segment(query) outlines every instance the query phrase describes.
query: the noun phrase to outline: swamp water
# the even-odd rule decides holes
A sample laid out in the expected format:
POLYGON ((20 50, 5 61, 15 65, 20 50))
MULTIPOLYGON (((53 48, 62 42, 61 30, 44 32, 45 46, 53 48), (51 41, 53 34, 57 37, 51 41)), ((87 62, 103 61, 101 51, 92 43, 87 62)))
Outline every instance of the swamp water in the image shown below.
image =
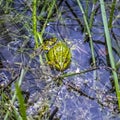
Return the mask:
MULTIPOLYGON (((50 66, 40 64, 39 57, 37 56, 33 59, 31 59, 30 54, 32 54, 34 44, 33 37, 30 26, 27 26, 27 21, 29 25, 33 24, 32 23, 31 18, 31 13, 29 5, 31 2, 27 4, 27 1, 22 0, 14 1, 14 3, 11 7, 15 9, 7 14, 3 14, 3 11, 1 11, 0 21, 4 21, 0 26, 1 33, 0 34, 0 40, 1 44, 0 51, 2 66, 0 71, 1 79, 0 83, 6 85, 12 81, 15 76, 19 76, 20 72, 22 68, 28 68, 27 73, 26 73, 21 86, 27 105, 27 114, 29 119, 34 119, 53 120, 57 119, 58 120, 119 120, 120 117, 117 106, 117 100, 114 87, 113 86, 114 80, 113 82, 111 71, 107 64, 107 54, 105 46, 104 30, 100 11, 99 4, 95 6, 97 10, 91 31, 94 42, 94 46, 96 59, 96 63, 99 68, 95 70, 91 70, 85 73, 66 77, 62 79, 62 83, 53 79, 61 73, 55 70, 51 70, 50 66), (22 19, 17 19, 17 15, 22 14, 20 13, 25 13, 20 18, 22 19), (16 17, 17 20, 15 22, 12 16, 16 17), (18 14, 14 13, 17 10, 18 14), (25 9, 26 4, 28 8, 25 9), (23 12, 24 9, 26 12, 23 12)), ((70 1, 64 1, 59 3, 57 14, 54 12, 52 16, 51 15, 51 20, 48 24, 45 30, 45 39, 51 36, 55 36, 61 40, 65 40, 68 45, 71 49, 72 55, 72 59, 70 67, 63 73, 79 72, 88 69, 92 68, 91 57, 91 53, 90 46, 88 41, 85 42, 84 25, 83 17, 81 12, 76 1, 72 0, 70 1)), ((117 62, 120 57, 119 50, 120 52, 120 41, 118 41, 119 37, 120 29, 113 27, 111 36, 113 44, 115 60, 117 62)), ((114 26, 120 26, 120 21, 118 17, 114 21, 114 26)), ((91 1, 89 8, 89 16, 93 5, 91 1)), ((40 21, 38 24, 38 29, 40 29, 42 23, 40 21)), ((116 10, 116 16, 119 15, 119 11, 116 10)), ((14 92, 14 86, 12 83, 11 87, 14 92)), ((85 1, 83 5, 85 8, 85 1)))

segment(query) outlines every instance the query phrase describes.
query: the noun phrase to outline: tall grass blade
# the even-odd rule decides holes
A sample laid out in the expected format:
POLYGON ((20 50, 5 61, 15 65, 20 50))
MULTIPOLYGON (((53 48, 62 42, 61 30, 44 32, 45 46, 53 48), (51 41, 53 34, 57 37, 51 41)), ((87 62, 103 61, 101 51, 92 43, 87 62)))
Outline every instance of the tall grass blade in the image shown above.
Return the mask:
POLYGON ((89 24, 88 24, 86 16, 83 8, 79 0, 77 0, 77 2, 81 11, 83 15, 83 17, 87 31, 90 41, 90 45, 91 49, 92 59, 94 67, 97 65, 95 65, 95 61, 94 48, 92 38, 91 32, 90 31, 89 24))
POLYGON ((104 1, 102 0, 100 0, 100 3, 102 15, 103 22, 105 34, 107 46, 109 55, 111 67, 112 67, 113 71, 112 71, 115 84, 115 86, 117 97, 118 103, 118 107, 120 110, 120 90, 119 86, 118 79, 117 75, 116 70, 114 59, 112 48, 110 34, 109 32, 107 19, 105 10, 104 1))
POLYGON ((116 4, 116 0, 113 0, 111 9, 110 14, 110 19, 109 17, 108 27, 111 28, 112 28, 112 23, 114 15, 115 6, 116 4))
POLYGON ((43 26, 40 34, 42 35, 40 36, 42 36, 45 30, 46 26, 49 21, 48 21, 52 13, 53 8, 54 9, 56 2, 56 0, 52 0, 51 4, 50 5, 47 17, 43 26))
POLYGON ((24 102, 24 98, 21 92, 21 90, 19 86, 18 87, 18 83, 16 83, 15 86, 16 90, 16 94, 18 99, 20 109, 20 113, 23 120, 27 120, 26 111, 25 103, 24 102))
MULTIPOLYGON (((22 68, 21 73, 18 83, 18 85, 19 87, 22 83, 22 81, 25 75, 27 70, 23 69, 22 68)), ((11 103, 12 104, 13 104, 16 98, 16 90, 12 98, 11 103)), ((5 116, 4 120, 8 120, 8 117, 10 113, 9 110, 8 110, 5 116)), ((19 116, 20 118, 21 120, 21 116, 19 116)))
POLYGON ((33 31, 35 42, 36 48, 38 48, 39 44, 37 36, 37 14, 36 16, 37 12, 36 14, 37 4, 37 0, 33 0, 33 11, 32 16, 33 14, 32 18, 33 17, 32 21, 33 23, 33 31))

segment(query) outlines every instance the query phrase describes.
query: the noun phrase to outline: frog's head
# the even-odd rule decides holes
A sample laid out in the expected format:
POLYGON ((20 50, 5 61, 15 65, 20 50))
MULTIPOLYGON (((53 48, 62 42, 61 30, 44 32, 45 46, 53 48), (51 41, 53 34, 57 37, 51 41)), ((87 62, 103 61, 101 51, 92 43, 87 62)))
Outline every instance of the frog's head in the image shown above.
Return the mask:
POLYGON ((52 39, 48 39, 44 41, 43 46, 43 50, 47 50, 46 51, 50 50, 52 46, 56 43, 57 39, 58 38, 50 38, 52 39))

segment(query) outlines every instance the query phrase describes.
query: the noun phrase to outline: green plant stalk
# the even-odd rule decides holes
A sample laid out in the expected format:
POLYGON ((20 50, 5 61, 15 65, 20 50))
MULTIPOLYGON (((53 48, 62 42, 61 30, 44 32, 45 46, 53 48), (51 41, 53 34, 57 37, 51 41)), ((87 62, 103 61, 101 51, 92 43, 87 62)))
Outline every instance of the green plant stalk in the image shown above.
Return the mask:
POLYGON ((84 20, 88 34, 89 35, 90 43, 91 51, 93 64, 94 68, 96 65, 95 66, 95 61, 94 48, 91 34, 87 20, 82 6, 79 0, 77 0, 79 6, 83 15, 84 20))
POLYGON ((7 14, 11 11, 8 9, 12 7, 9 7, 12 1, 10 0, 8 0, 6 3, 5 8, 5 13, 7 14))
MULTIPOLYGON (((48 20, 52 13, 52 10, 56 2, 56 0, 53 0, 53 2, 51 2, 50 9, 48 13, 47 19, 46 20, 40 33, 38 32, 37 31, 37 18, 36 11, 37 13, 36 9, 37 5, 37 0, 33 0, 33 32, 36 45, 36 48, 40 47, 39 46, 39 39, 41 44, 43 43, 43 41, 42 37, 45 30, 46 26, 48 22, 48 20)), ((41 65, 42 64, 44 64, 43 61, 42 57, 43 56, 39 55, 41 65)))
POLYGON ((39 15, 38 16, 38 20, 43 20, 44 19, 42 14, 46 11, 47 6, 48 2, 49 1, 45 0, 44 5, 41 10, 39 15))
MULTIPOLYGON (((37 31, 37 35, 42 45, 43 41, 41 34, 40 35, 37 31)), ((43 66, 44 63, 43 60, 42 55, 39 55, 40 62, 43 66)))
POLYGON ((76 73, 75 72, 67 73, 68 74, 64 73, 61 75, 60 74, 60 78, 63 78, 72 76, 84 74, 88 72, 90 72, 101 68, 98 67, 95 67, 91 68, 84 70, 81 71, 76 73))
MULTIPOLYGON (((39 40, 40 40, 41 45, 43 42, 42 35, 38 33, 37 30, 37 13, 36 15, 37 11, 37 0, 33 0, 33 20, 32 18, 33 24, 33 31, 35 42, 35 48, 38 48, 39 46, 39 40), (39 36, 37 35, 39 34, 39 36), (38 38, 39 37, 39 39, 38 38)), ((42 63, 43 65, 43 62, 42 55, 39 55, 41 65, 42 63)))
MULTIPOLYGON (((25 69, 22 69, 20 77, 18 82, 18 86, 20 86, 22 83, 22 81, 26 73, 25 69)), ((12 96, 11 104, 13 104, 16 98, 16 90, 13 97, 12 96)), ((10 113, 9 114, 9 110, 8 110, 5 116, 4 120, 8 120, 8 117, 10 113)), ((22 118, 19 114, 18 117, 19 115, 18 119, 21 120, 22 120, 22 118)), ((17 115, 17 110, 16 113, 17 115)))
POLYGON ((40 47, 39 46, 39 42, 37 36, 37 15, 36 14, 37 10, 36 12, 37 4, 37 0, 33 0, 33 12, 32 16, 33 20, 32 18, 33 26, 33 31, 35 42, 36 48, 40 47))
POLYGON ((108 24, 108 26, 111 30, 112 26, 112 23, 114 15, 115 6, 116 4, 116 0, 113 0, 111 9, 109 21, 108 24))
POLYGON ((47 25, 49 19, 52 13, 53 8, 54 8, 56 1, 57 0, 52 0, 52 1, 49 8, 50 8, 45 22, 42 29, 40 33, 41 35, 42 36, 44 32, 47 25))
MULTIPOLYGON (((110 35, 108 27, 108 24, 106 14, 104 5, 104 1, 102 0, 100 0, 100 4, 101 8, 102 16, 104 27, 105 34, 107 46, 110 60, 110 62, 112 69, 116 70, 114 59, 113 54, 111 42, 110 35)), ((118 79, 116 71, 112 71, 115 84, 115 86, 117 97, 118 103, 118 107, 120 110, 120 90, 119 86, 118 79)))
POLYGON ((89 28, 91 29, 93 24, 94 18, 96 11, 95 6, 96 2, 97 1, 93 0, 93 6, 90 17, 89 28))
POLYGON ((88 21, 88 14, 89 2, 91 1, 86 0, 85 4, 86 2, 85 11, 86 18, 88 21))
MULTIPOLYGON (((39 39, 42 45, 43 41, 42 37, 46 27, 49 19, 52 13, 52 11, 56 2, 56 0, 53 0, 51 3, 49 9, 50 7, 50 9, 48 13, 47 17, 43 26, 41 32, 38 33, 37 31, 37 36, 39 39)), ((43 65, 44 64, 42 58, 41 54, 40 56, 39 54, 40 61, 43 65)))
POLYGON ((27 120, 26 111, 25 103, 24 102, 24 98, 21 92, 20 85, 19 87, 17 81, 15 85, 16 91, 17 95, 16 93, 18 100, 20 109, 20 113, 23 120, 27 120))
MULTIPOLYGON (((86 6, 85 7, 84 14, 85 12, 86 19, 88 23, 88 11, 89 3, 88 5, 89 1, 87 0, 85 1, 84 1, 86 6)), ((85 26, 84 28, 84 32, 85 34, 87 30, 85 26)))

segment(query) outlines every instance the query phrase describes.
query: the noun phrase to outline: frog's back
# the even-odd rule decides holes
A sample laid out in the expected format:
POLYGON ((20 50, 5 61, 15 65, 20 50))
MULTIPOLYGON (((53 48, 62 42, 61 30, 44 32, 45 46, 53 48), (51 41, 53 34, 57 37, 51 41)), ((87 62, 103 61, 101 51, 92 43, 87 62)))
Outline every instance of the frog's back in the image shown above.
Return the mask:
POLYGON ((66 69, 69 65, 71 60, 71 53, 69 48, 66 44, 66 43, 61 41, 57 42, 48 52, 48 56, 47 54, 49 62, 53 64, 54 67, 58 70, 62 71, 66 69))

